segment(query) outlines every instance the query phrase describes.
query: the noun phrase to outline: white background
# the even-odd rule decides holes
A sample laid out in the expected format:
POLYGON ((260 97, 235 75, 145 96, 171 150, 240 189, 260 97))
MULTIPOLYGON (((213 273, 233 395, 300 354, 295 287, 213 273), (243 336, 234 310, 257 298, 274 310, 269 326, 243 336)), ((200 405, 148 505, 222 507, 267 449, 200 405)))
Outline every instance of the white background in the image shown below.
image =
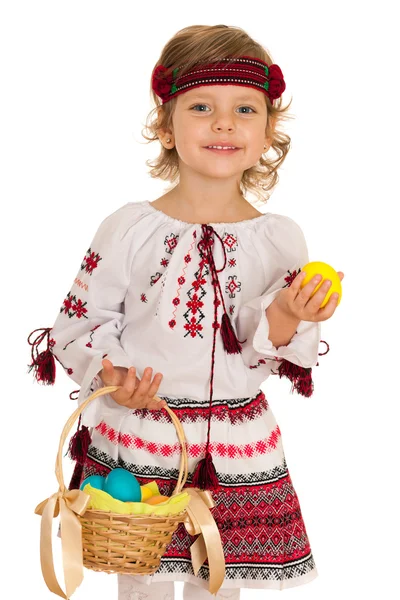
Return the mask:
MULTIPOLYGON (((191 24, 223 24, 240 26, 268 49, 283 72, 287 85, 284 102, 294 98, 291 111, 296 118, 285 125, 293 146, 280 172, 280 182, 263 210, 288 215, 303 228, 311 260, 322 260, 345 273, 342 302, 331 319, 322 324, 322 338, 330 344, 330 351, 313 370, 315 390, 310 400, 290 392, 290 382, 273 378, 262 384, 281 429, 287 462, 300 502, 319 576, 309 584, 286 590, 286 594, 310 600, 372 595, 387 599, 398 598, 399 535, 398 400, 399 279, 398 224, 399 184, 399 63, 398 30, 392 2, 296 2, 155 2, 147 3, 90 1, 3 2, 0 12, 1 151, 3 370, 1 527, 3 554, 0 596, 16 599, 53 597, 43 583, 39 560, 39 517, 33 514, 35 505, 57 491, 54 463, 61 430, 76 404, 67 397, 78 386, 58 370, 56 386, 40 387, 26 371, 31 356, 27 338, 32 329, 51 326, 90 241, 103 218, 127 202, 158 198, 169 184, 149 178, 145 160, 158 154, 158 143, 146 145, 140 133, 150 108, 150 74, 164 44, 180 29, 191 24)), ((116 599, 116 577, 85 571, 85 579, 73 598, 116 599)), ((242 599, 265 598, 272 590, 242 590, 242 599)), ((62 583, 58 545, 55 540, 57 571, 62 583)), ((72 474, 69 459, 65 458, 65 480, 72 474)), ((177 583, 177 598, 181 598, 183 583, 177 583)))

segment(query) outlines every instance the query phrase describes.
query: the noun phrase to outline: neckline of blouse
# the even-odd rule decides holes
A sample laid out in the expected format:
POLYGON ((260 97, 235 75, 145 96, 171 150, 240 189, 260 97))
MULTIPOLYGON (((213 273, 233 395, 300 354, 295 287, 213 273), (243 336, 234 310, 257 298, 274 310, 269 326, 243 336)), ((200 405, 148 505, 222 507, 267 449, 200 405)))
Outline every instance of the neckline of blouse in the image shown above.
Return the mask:
MULTIPOLYGON (((199 227, 203 224, 199 223, 193 223, 182 221, 168 215, 167 214, 151 205, 149 200, 145 200, 141 202, 152 212, 157 213, 161 216, 166 220, 172 222, 181 226, 197 226, 199 227)), ((209 225, 217 227, 240 226, 246 225, 258 222, 264 219, 270 215, 270 213, 266 213, 256 217, 250 219, 234 222, 216 222, 206 223, 209 225)))

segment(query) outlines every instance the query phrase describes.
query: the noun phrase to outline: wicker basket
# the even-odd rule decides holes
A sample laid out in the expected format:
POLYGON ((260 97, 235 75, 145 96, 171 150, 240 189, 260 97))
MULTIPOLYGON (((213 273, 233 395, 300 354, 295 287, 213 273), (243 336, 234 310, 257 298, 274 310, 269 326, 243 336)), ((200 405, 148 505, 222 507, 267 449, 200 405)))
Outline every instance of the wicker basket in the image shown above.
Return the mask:
MULTIPOLYGON (((125 515, 97 510, 87 509, 83 516, 78 515, 82 528, 83 564, 86 568, 98 571, 143 575, 154 573, 160 565, 160 561, 179 523, 185 519, 186 510, 178 514, 167 516, 151 515, 125 515)), ((99 396, 116 391, 121 386, 107 386, 98 390, 85 400, 71 416, 62 431, 57 458, 56 474, 60 487, 64 487, 62 464, 62 452, 65 441, 73 425, 86 406, 99 396)), ((180 470, 176 486, 171 495, 180 493, 188 477, 186 442, 181 423, 173 411, 166 404, 165 409, 169 413, 176 428, 178 437, 182 448, 180 470)))
MULTIPOLYGON (((52 592, 63 598, 70 598, 83 579, 83 567, 96 571, 137 575, 153 574, 159 567, 161 559, 179 523, 183 521, 189 534, 198 537, 190 548, 194 573, 197 574, 204 561, 208 557, 210 572, 209 592, 215 594, 222 584, 225 574, 225 561, 220 535, 210 510, 215 504, 209 491, 191 487, 185 488, 190 496, 189 503, 181 513, 162 516, 155 514, 138 515, 120 514, 86 508, 90 497, 82 490, 68 490, 64 483, 62 463, 63 447, 73 425, 85 408, 98 397, 118 390, 122 386, 106 386, 97 390, 78 407, 65 424, 60 439, 55 468, 60 490, 36 506, 35 513, 42 515, 40 553, 42 573, 47 586, 52 592), (60 588, 54 569, 52 545, 52 520, 60 514, 63 565, 66 593, 60 588)), ((186 441, 181 423, 173 411, 165 406, 175 426, 182 450, 179 476, 172 496, 181 493, 188 476, 186 441)))

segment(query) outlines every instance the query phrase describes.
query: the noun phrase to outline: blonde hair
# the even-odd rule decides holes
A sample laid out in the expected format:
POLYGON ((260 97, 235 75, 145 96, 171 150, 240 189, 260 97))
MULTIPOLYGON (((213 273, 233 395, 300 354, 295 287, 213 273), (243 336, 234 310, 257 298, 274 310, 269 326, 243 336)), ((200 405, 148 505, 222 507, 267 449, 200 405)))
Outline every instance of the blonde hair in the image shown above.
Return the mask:
MULTIPOLYGON (((223 25, 208 26, 194 25, 180 30, 166 43, 154 68, 161 64, 168 67, 169 72, 185 63, 184 67, 180 69, 179 74, 187 73, 198 60, 204 63, 216 61, 223 57, 246 55, 264 60, 270 66, 273 62, 270 54, 241 28, 223 25)), ((244 171, 240 184, 240 192, 245 198, 246 192, 254 193, 258 197, 262 204, 266 203, 279 179, 278 170, 288 154, 291 140, 289 136, 278 129, 279 122, 293 117, 286 114, 291 104, 282 109, 282 97, 274 101, 274 107, 268 97, 264 95, 267 108, 267 119, 266 134, 271 142, 270 149, 274 150, 277 156, 272 158, 262 155, 257 164, 244 171)), ((172 119, 176 104, 176 96, 164 104, 152 89, 150 81, 150 94, 156 106, 147 115, 145 128, 141 130, 143 137, 150 142, 158 139, 158 130, 172 129, 172 119), (150 135, 146 135, 143 131, 147 131, 150 135)), ((179 183, 179 158, 176 148, 168 149, 161 144, 161 152, 157 158, 145 162, 150 168, 150 176, 169 181, 174 184, 179 183)), ((172 190, 176 185, 172 185, 168 191, 172 190)))

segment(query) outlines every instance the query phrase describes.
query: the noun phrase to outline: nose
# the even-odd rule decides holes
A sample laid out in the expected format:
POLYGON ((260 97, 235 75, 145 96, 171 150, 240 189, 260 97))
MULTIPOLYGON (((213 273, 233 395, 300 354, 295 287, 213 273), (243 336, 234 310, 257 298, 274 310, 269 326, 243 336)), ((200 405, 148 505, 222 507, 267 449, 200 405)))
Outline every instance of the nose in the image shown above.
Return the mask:
POLYGON ((217 116, 217 113, 213 122, 213 129, 220 132, 222 130, 233 131, 234 127, 232 117, 231 115, 223 112, 219 112, 217 116))
POLYGON ((235 129, 231 126, 224 127, 220 125, 216 125, 212 128, 216 131, 220 132, 224 130, 226 130, 227 132, 231 132, 235 129))

